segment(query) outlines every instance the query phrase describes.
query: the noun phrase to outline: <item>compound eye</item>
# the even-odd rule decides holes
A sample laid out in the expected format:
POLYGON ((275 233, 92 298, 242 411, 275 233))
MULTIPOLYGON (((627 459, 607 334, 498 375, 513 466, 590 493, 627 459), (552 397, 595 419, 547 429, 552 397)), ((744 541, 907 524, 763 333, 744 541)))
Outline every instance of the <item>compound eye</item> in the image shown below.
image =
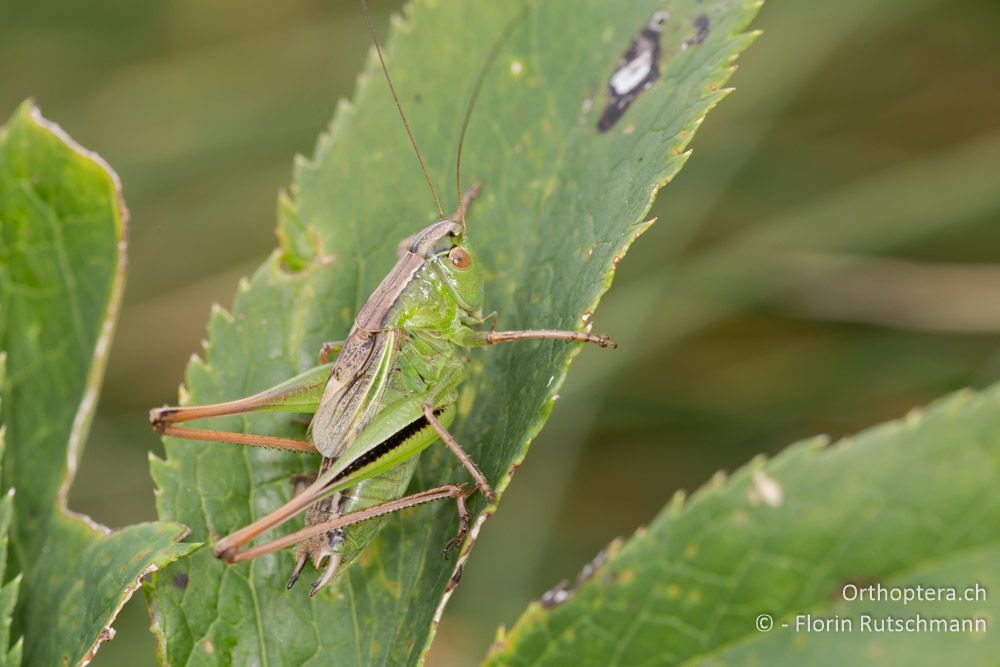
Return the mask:
POLYGON ((456 269, 464 270, 470 267, 472 262, 472 258, 467 251, 460 247, 453 247, 449 253, 449 260, 456 269))

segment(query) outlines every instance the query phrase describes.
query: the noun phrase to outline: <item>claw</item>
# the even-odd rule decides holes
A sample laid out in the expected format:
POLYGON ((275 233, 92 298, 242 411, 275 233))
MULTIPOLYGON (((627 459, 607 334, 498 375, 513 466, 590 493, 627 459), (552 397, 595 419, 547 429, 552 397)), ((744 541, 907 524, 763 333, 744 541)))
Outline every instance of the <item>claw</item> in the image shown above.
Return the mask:
POLYGON ((444 559, 449 561, 449 552, 453 546, 460 549, 469 531, 468 522, 463 522, 455 536, 443 547, 442 554, 444 559))
POLYGON ((445 560, 449 560, 449 552, 453 546, 459 548, 465 537, 465 532, 459 531, 461 532, 451 539, 442 549, 442 555, 445 560))

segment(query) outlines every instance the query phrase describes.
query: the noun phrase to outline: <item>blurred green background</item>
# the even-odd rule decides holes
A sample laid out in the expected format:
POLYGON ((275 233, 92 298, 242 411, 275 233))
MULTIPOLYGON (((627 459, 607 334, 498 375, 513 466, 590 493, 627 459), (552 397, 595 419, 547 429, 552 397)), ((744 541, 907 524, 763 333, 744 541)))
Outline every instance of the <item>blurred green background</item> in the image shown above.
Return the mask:
MULTIPOLYGON (((842 436, 963 386, 982 386, 1000 376, 997 336, 1000 324, 1000 4, 988 1, 876 0, 769 0, 755 25, 766 32, 740 61, 735 94, 712 113, 694 141, 694 156, 653 207, 659 221, 633 249, 596 318, 595 330, 613 334, 624 346, 613 354, 584 350, 549 424, 483 534, 440 628, 430 665, 470 665, 483 655, 498 624, 512 622, 528 601, 575 572, 609 541, 648 521, 677 489, 695 489, 719 469, 731 470, 760 452, 775 453, 797 438, 823 432, 842 436)), ((188 356, 198 351, 211 302, 228 305, 239 277, 252 271, 272 249, 276 193, 289 182, 293 154, 309 153, 340 98, 349 95, 369 44, 358 5, 352 0, 304 0, 252 4, 230 0, 5 3, 0 10, 0 115, 8 115, 29 95, 79 142, 103 155, 120 174, 131 213, 129 282, 100 407, 70 505, 113 527, 156 517, 145 457, 162 446, 145 424, 148 407, 174 401, 188 356)), ((120 634, 98 654, 95 665, 154 665, 154 648, 141 596, 131 601, 116 625, 120 634)), ((382 31, 398 1, 375 0, 373 10, 382 31)))

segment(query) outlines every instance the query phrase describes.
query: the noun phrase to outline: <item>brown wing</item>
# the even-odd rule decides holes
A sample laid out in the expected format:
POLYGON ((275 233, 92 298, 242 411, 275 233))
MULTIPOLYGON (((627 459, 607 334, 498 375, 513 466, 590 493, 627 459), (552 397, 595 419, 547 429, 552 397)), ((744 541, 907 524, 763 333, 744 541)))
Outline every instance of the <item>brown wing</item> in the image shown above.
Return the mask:
POLYGON ((328 380, 318 408, 309 427, 311 441, 325 457, 336 457, 347 447, 376 414, 392 373, 397 350, 397 331, 387 330, 374 333, 355 328, 345 342, 328 380))

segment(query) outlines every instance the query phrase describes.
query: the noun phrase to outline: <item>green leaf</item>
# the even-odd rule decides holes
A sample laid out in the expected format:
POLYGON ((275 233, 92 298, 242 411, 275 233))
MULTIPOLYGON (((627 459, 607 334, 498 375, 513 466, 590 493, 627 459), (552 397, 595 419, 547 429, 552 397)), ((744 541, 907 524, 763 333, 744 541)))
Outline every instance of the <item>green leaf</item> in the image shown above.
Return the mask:
MULTIPOLYGON (((22 575, 19 573, 0 588, 0 667, 13 667, 21 664, 23 648, 23 638, 19 637, 13 645, 10 644, 11 627, 22 575)), ((13 492, 9 491, 0 502, 0 576, 6 580, 7 551, 9 530, 13 515, 13 492)), ((3 447, 3 434, 0 430, 0 454, 3 447)))
POLYGON ((990 593, 1000 585, 1000 502, 995 487, 1000 471, 1000 383, 982 393, 960 392, 925 409, 828 446, 824 438, 800 442, 770 461, 759 458, 737 471, 728 482, 720 475, 685 503, 680 493, 647 529, 642 529, 624 546, 613 544, 609 556, 554 608, 534 602, 509 632, 500 631, 487 665, 607 665, 611 664, 908 665, 944 663, 985 664, 1000 653, 1000 639, 988 633, 892 632, 877 634, 862 631, 862 615, 880 618, 996 619, 1000 605, 983 597, 973 601, 859 601, 855 587, 956 587, 960 593, 978 584, 990 593), (794 629, 811 618, 852 620, 851 631, 820 633, 794 629), (755 625, 761 613, 773 618, 773 628, 761 632, 755 625))
MULTIPOLYGON (((420 0, 397 22, 386 52, 389 67, 446 209, 455 201, 454 159, 459 130, 478 69, 509 21, 517 22, 486 80, 466 141, 463 170, 467 183, 481 179, 484 187, 469 216, 470 235, 488 272, 486 308, 499 311, 499 328, 549 327, 584 328, 629 244, 649 225, 643 219, 657 190, 677 173, 686 159, 685 148, 705 115, 723 96, 734 58, 754 37, 743 32, 759 4, 742 0, 638 2, 623 6, 565 0, 529 4, 522 15, 515 3, 467 3, 456 0, 420 0), (636 34, 666 5, 671 15, 662 35, 662 76, 607 134, 596 131, 609 78, 636 34)), ((280 250, 238 291, 231 313, 215 309, 203 358, 191 361, 182 402, 196 404, 232 399, 277 383, 314 364, 322 342, 344 337, 362 303, 393 263, 397 242, 438 218, 375 59, 370 58, 354 101, 343 104, 312 160, 298 162, 292 192, 279 203, 280 250)), ((462 568, 471 542, 456 563, 443 561, 439 552, 456 530, 455 508, 442 504, 403 512, 389 520, 377 543, 331 587, 310 601, 307 588, 284 590, 293 562, 290 551, 237 566, 223 565, 204 550, 154 577, 148 587, 163 655, 168 663, 355 664, 413 664, 426 652, 439 612, 462 568)), ((214 540, 271 511, 291 496, 291 474, 316 469, 317 460, 308 456, 167 439, 167 459, 152 462, 160 516, 189 524, 194 539, 214 540)), ((472 379, 464 384, 456 435, 501 492, 551 409, 577 347, 545 342, 507 345, 478 353, 472 379)), ((303 427, 288 416, 264 414, 218 419, 213 428, 302 437, 303 427)), ((467 478, 443 447, 424 452, 412 489, 467 478)), ((489 512, 476 498, 477 528, 489 512)))
MULTIPOLYGON (((13 488, 0 501, 0 582, 7 582, 0 587, 0 667, 12 667, 20 664, 23 650, 23 638, 19 638, 12 647, 10 643, 11 625, 21 579, 21 574, 11 577, 7 571, 9 530, 12 518, 13 488)), ((6 355, 0 351, 0 386, 3 386, 6 375, 6 355)), ((2 461, 5 445, 5 426, 0 423, 0 461, 2 461)), ((0 414, 2 414, 2 394, 0 394, 0 414)))
MULTIPOLYGON (((32 665, 77 664, 90 658, 101 642, 114 634, 109 626, 142 577, 192 548, 174 543, 184 535, 183 525, 163 523, 137 525, 115 532, 67 510, 65 501, 95 406, 124 281, 124 211, 115 174, 97 157, 77 145, 26 102, 0 132, 0 347, 7 353, 7 374, 2 384, 3 416, 9 447, 3 461, 4 488, 16 488, 10 552, 23 575, 15 618, 15 634, 24 635, 24 659, 32 665)), ((109 484, 114 482, 114 466, 109 466, 109 484)), ((0 609, 8 601, 0 592, 0 609)))

